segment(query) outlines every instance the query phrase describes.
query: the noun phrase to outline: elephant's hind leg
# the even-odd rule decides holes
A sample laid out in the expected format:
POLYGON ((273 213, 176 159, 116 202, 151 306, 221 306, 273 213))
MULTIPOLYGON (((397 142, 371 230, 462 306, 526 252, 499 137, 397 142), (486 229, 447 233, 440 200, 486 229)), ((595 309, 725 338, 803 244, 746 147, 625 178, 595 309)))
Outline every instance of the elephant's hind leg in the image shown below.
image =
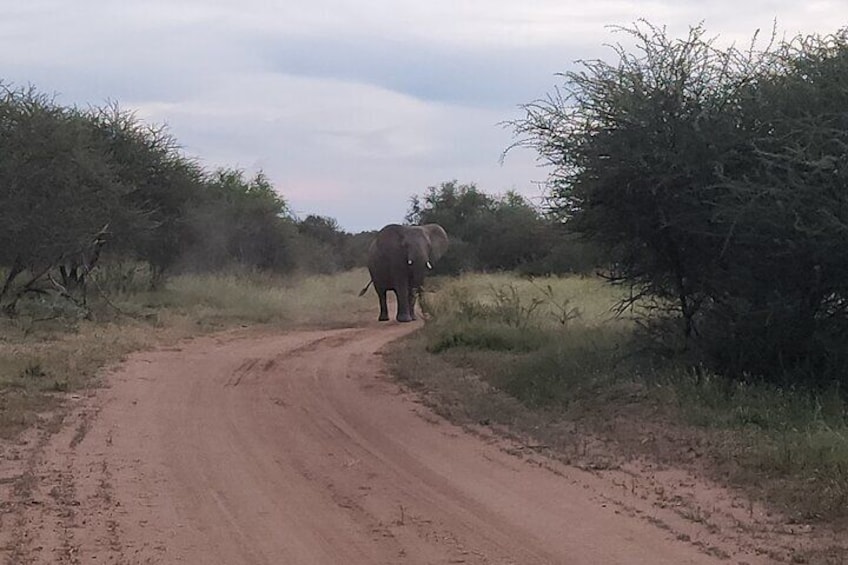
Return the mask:
POLYGON ((388 321, 389 319, 387 303, 387 290, 379 288, 379 289, 375 286, 379 301, 380 311, 378 321, 388 321))

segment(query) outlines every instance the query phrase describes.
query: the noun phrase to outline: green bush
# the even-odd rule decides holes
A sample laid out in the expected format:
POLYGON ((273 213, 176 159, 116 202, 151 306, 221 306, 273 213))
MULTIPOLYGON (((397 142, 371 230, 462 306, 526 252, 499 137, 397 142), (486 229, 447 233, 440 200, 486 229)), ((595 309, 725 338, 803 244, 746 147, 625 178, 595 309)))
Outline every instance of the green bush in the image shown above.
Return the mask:
POLYGON ((848 27, 835 34, 776 41, 766 50, 719 49, 699 25, 681 40, 667 36, 665 29, 641 23, 632 28, 620 28, 637 46, 615 46, 616 62, 584 61, 580 69, 564 73, 564 84, 549 97, 526 105, 525 117, 512 123, 522 145, 534 148, 551 167, 549 181, 553 211, 566 225, 597 242, 608 256, 609 278, 631 289, 623 305, 638 303, 660 316, 677 318, 687 352, 700 351, 705 365, 737 379, 759 377, 780 383, 803 382, 823 387, 836 380, 848 385, 848 259, 844 243, 848 234, 848 42, 848 27))

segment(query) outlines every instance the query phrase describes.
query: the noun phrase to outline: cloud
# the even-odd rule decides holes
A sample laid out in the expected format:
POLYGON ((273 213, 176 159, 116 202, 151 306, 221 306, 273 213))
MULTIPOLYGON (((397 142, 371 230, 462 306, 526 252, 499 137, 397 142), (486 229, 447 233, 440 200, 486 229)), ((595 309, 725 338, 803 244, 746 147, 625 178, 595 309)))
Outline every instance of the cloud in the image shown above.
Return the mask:
POLYGON ((426 44, 413 41, 391 41, 375 42, 363 37, 334 37, 328 38, 271 38, 262 51, 267 71, 301 76, 363 82, 426 100, 475 107, 511 107, 536 95, 550 84, 553 74, 564 69, 574 57, 589 52, 578 45, 563 45, 556 48, 509 48, 502 46, 487 49, 458 49, 454 47, 426 44))
MULTIPOLYGON (((301 214, 316 212, 340 218, 351 229, 365 229, 377 223, 401 220, 410 196, 442 181, 456 177, 500 190, 512 189, 519 176, 502 183, 497 178, 504 169, 497 164, 501 153, 509 143, 512 135, 497 123, 504 118, 503 112, 427 101, 376 86, 325 78, 247 73, 177 104, 133 104, 140 116, 155 121, 158 116, 167 115, 170 129, 177 133, 187 153, 199 156, 206 167, 233 165, 251 171, 262 169, 301 214), (251 104, 233 104, 234 98, 249 97, 251 104)), ((522 162, 517 158, 508 162, 507 170, 522 162)))

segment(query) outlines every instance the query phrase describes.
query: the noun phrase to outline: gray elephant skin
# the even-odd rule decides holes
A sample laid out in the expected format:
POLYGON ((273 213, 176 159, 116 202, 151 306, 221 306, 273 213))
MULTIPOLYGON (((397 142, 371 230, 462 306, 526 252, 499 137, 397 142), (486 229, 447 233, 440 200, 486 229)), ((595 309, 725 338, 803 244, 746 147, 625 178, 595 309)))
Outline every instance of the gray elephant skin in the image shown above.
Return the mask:
POLYGON ((444 229, 438 224, 427 224, 419 226, 410 226, 391 224, 381 228, 369 249, 368 268, 372 279, 361 292, 361 297, 372 283, 378 296, 380 309, 379 321, 389 320, 386 298, 388 291, 394 291, 397 298, 397 314, 396 318, 398 322, 409 322, 416 319, 414 311, 417 292, 419 292, 426 275, 433 265, 445 252, 448 246, 448 237, 444 229))

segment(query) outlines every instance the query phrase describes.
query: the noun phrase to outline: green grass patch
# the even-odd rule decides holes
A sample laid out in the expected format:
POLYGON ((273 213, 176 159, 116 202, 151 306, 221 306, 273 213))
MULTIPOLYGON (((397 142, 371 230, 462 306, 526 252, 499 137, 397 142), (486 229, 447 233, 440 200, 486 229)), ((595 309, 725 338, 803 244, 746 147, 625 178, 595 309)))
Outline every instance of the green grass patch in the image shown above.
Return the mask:
POLYGON ((537 328, 520 328, 482 323, 466 322, 435 329, 429 334, 428 343, 428 350, 434 353, 439 353, 454 348, 466 348, 491 351, 505 351, 528 352, 537 350, 552 338, 550 334, 537 328))
POLYGON ((532 408, 566 408, 575 403, 611 390, 617 382, 628 379, 617 369, 622 361, 622 348, 625 344, 627 336, 616 330, 599 327, 576 327, 550 333, 545 341, 549 342, 535 354, 518 357, 511 363, 503 364, 493 376, 494 384, 532 408))
POLYGON ((678 421, 712 432, 714 447, 712 456, 717 468, 734 483, 750 489, 799 520, 848 520, 848 405, 838 390, 787 389, 760 382, 749 383, 734 381, 712 374, 679 369, 673 373, 660 376, 655 382, 656 396, 663 397, 676 407, 678 421))

